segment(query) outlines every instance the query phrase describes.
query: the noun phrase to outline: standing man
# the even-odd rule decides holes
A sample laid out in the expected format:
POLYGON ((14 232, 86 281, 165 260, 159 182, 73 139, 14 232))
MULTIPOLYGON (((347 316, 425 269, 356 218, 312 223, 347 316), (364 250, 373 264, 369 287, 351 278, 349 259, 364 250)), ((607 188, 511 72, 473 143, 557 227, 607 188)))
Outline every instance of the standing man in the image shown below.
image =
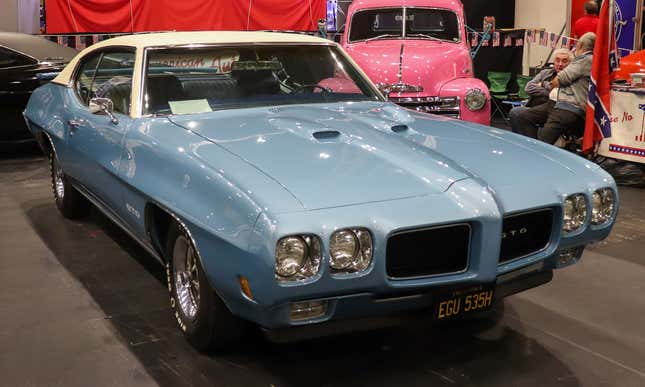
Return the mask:
POLYGON ((557 89, 552 89, 551 82, 556 76, 570 64, 573 59, 572 51, 562 48, 554 51, 554 66, 543 70, 527 83, 525 90, 529 96, 529 100, 525 106, 515 107, 509 113, 510 124, 513 131, 530 137, 537 138, 537 134, 538 128, 546 123, 549 114, 555 105, 557 98, 557 89))
POLYGON ((584 11, 585 15, 577 20, 574 24, 574 39, 578 39, 588 32, 596 32, 598 24, 598 13, 599 9, 597 1, 590 0, 584 4, 584 11))

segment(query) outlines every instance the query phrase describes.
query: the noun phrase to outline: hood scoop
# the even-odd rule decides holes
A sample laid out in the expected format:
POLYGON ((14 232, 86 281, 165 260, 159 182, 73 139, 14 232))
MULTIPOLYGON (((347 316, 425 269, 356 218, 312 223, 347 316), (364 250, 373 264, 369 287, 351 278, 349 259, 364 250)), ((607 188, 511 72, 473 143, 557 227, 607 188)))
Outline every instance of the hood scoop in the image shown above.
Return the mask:
POLYGON ((408 130, 410 128, 406 125, 395 125, 391 127, 391 130, 396 133, 404 132, 408 130))
POLYGON ((335 139, 339 137, 340 137, 341 133, 339 131, 333 130, 325 130, 323 131, 317 131, 312 134, 315 139, 322 141, 335 139))

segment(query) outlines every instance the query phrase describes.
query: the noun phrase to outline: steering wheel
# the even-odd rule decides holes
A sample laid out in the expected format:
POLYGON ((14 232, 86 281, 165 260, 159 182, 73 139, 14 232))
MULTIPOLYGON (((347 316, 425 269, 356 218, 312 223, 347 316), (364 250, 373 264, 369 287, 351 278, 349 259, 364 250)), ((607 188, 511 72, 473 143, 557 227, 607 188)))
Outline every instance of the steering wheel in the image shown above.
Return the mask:
POLYGON ((299 85, 294 87, 294 93, 301 93, 305 90, 307 89, 311 89, 312 91, 316 89, 321 89, 323 92, 328 93, 333 93, 332 89, 324 87, 318 84, 305 84, 303 85, 299 85))

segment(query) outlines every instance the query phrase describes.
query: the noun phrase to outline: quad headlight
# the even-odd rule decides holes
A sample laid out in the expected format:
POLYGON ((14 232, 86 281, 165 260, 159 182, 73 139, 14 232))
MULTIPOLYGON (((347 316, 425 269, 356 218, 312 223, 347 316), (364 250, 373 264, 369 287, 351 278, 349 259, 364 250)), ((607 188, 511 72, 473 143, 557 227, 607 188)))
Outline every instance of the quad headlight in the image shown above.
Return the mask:
POLYGON ((369 266, 372 260, 373 251, 372 238, 370 232, 363 228, 355 228, 351 229, 345 229, 339 230, 333 233, 330 239, 330 265, 333 273, 352 273, 366 270, 369 266))
POLYGON ((592 198, 592 209, 591 222, 595 225, 599 225, 607 222, 613 216, 615 205, 615 196, 613 190, 609 188, 602 188, 594 192, 592 198))
POLYGON ((278 281, 282 282, 304 280, 317 274, 319 270, 321 261, 321 245, 318 237, 311 235, 295 235, 282 238, 277 242, 275 257, 275 276, 278 281))
POLYGON ((467 108, 472 111, 477 111, 482 109, 485 105, 487 99, 485 94, 482 90, 478 88, 474 88, 469 90, 466 94, 464 100, 467 108))
POLYGON ((587 216, 587 203, 584 194, 575 194, 567 197, 564 202, 563 215, 563 230, 566 234, 580 229, 585 223, 587 216))

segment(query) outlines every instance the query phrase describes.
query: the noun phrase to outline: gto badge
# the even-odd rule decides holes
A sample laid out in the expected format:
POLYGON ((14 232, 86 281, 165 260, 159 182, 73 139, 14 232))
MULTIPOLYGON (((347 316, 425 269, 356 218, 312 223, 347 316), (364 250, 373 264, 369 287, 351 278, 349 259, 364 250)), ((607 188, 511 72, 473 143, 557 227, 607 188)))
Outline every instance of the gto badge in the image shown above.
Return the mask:
POLYGON ((513 238, 527 233, 529 229, 525 228, 519 228, 521 229, 509 230, 505 232, 502 232, 502 239, 511 238, 513 238))

